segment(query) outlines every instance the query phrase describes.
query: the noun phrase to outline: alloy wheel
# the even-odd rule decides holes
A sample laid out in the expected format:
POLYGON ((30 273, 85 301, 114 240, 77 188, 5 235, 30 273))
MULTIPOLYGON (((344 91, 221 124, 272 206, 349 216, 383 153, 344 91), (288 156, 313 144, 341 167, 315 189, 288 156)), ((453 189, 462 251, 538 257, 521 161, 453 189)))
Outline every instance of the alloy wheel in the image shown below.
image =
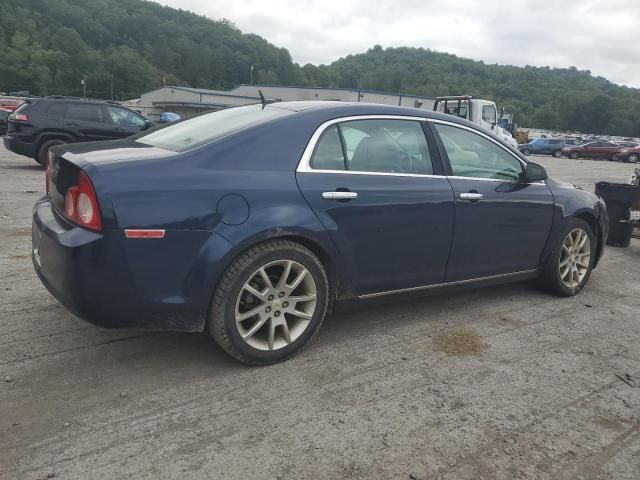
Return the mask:
POLYGON ((579 286, 587 274, 589 269, 591 256, 591 246, 589 237, 586 231, 581 228, 575 228, 565 238, 561 250, 559 268, 560 277, 564 285, 569 288, 575 288, 579 286))
POLYGON ((632 154, 628 156, 628 162, 631 163, 637 163, 639 159, 639 155, 637 154, 632 154))
POLYGON ((557 150, 553 152, 553 157, 558 158, 560 158, 562 156, 562 152, 559 150, 557 150))
POLYGON ((257 269, 244 284, 239 293, 235 309, 235 324, 242 339, 249 345, 257 350, 272 351, 282 349, 300 337, 311 323, 316 307, 317 287, 312 275, 302 264, 291 260, 278 260, 267 264, 257 269))

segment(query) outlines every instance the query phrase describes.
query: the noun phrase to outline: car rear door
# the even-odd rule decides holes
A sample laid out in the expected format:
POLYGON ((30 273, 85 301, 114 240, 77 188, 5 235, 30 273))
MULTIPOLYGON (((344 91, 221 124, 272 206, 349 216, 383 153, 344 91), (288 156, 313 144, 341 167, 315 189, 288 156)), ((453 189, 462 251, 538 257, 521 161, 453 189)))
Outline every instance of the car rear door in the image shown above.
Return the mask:
POLYGON ((349 272, 354 293, 364 295, 441 283, 444 279, 453 231, 453 194, 450 184, 444 176, 433 138, 428 142, 423 129, 423 121, 409 117, 369 116, 346 121, 334 120, 321 126, 313 136, 303 156, 297 171, 297 179, 300 190, 327 230, 349 272))
POLYGON ((468 127, 433 120, 433 126, 443 150, 444 162, 455 196, 455 221, 454 234, 446 278, 447 283, 537 269, 551 227, 553 216, 553 196, 545 182, 524 183, 520 180, 526 164, 507 148, 491 137, 468 127))
POLYGON ((95 141, 106 140, 115 138, 111 122, 107 118, 106 112, 102 104, 96 104, 76 102, 69 102, 64 119, 64 128, 74 133, 79 141, 95 141))

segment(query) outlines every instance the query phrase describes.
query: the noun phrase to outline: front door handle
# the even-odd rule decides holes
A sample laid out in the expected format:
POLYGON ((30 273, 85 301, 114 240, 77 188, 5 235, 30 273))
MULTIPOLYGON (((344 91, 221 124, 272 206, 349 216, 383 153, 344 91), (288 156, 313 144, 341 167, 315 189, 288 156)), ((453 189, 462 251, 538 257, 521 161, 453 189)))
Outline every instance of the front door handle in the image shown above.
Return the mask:
POLYGON ((355 199, 359 196, 357 192, 345 191, 334 191, 330 192, 323 192, 321 198, 331 200, 350 200, 355 199))
POLYGON ((475 192, 470 192, 466 193, 460 193, 459 197, 464 200, 474 201, 478 201, 482 199, 483 198, 483 194, 475 192))

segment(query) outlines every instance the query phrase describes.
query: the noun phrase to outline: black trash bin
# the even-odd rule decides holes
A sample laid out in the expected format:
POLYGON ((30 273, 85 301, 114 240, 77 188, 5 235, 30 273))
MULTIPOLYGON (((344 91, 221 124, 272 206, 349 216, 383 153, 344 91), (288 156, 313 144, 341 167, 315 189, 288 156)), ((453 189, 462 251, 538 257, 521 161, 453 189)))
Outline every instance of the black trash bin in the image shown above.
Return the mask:
POLYGON ((609 245, 623 247, 629 246, 633 231, 633 226, 629 221, 631 207, 640 203, 640 186, 627 184, 604 182, 597 182, 595 189, 595 193, 605 200, 609 221, 610 228, 607 243, 609 245))

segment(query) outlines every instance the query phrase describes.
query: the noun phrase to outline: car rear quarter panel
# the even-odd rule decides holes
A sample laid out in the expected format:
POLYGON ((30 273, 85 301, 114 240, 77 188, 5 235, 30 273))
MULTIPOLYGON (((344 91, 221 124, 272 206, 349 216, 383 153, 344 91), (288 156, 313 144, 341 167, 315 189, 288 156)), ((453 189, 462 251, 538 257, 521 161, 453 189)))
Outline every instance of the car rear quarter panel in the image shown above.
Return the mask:
MULTIPOLYGON (((300 240, 328 262, 327 269, 338 278, 338 284, 348 291, 348 279, 335 250, 322 225, 302 196, 296 183, 295 168, 315 126, 315 122, 290 121, 253 129, 187 153, 137 161, 110 161, 90 163, 83 166, 91 178, 97 193, 105 227, 113 230, 136 229, 166 229, 165 239, 126 239, 122 236, 131 276, 142 297, 162 302, 193 302, 201 313, 188 330, 202 330, 207 310, 218 279, 233 259, 250 246, 269 239, 286 237, 300 240), (246 217, 232 209, 242 210, 243 200, 247 206, 246 217), (176 283, 180 285, 180 291, 175 291, 176 283)), ((117 149, 112 154, 117 158, 117 149)))

